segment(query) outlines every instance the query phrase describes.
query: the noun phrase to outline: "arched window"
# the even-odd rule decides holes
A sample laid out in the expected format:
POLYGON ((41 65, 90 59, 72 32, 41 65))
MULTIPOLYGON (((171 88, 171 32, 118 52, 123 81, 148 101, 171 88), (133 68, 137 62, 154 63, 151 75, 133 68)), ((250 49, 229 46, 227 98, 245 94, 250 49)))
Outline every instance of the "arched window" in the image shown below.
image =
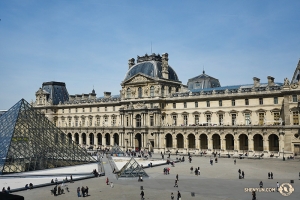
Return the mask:
POLYGON ((139 115, 136 115, 136 127, 141 127, 141 115, 137 114, 139 115))
POLYGON ((154 86, 151 86, 150 89, 150 97, 154 97, 154 86))
POLYGON ((127 98, 131 98, 131 89, 129 87, 127 90, 127 98))
POLYGON ((170 85, 169 89, 169 93, 170 95, 172 91, 172 87, 170 85))
POLYGON ((142 98, 142 88, 140 86, 138 89, 138 98, 142 98))

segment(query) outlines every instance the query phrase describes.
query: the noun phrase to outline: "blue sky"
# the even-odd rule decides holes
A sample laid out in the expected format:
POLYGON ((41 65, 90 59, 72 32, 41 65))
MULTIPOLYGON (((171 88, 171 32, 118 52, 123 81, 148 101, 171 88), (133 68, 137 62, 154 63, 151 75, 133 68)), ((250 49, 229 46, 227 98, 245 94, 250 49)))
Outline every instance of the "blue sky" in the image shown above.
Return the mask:
POLYGON ((90 93, 94 87, 99 98, 105 90, 118 95, 121 88, 120 84, 124 78, 128 68, 128 59, 151 53, 151 42, 153 53, 169 53, 169 63, 176 72, 181 82, 186 84, 188 79, 200 74, 204 66, 206 74, 219 79, 222 86, 253 83, 252 77, 258 77, 263 82, 267 82, 267 76, 273 76, 276 82, 283 82, 285 77, 291 79, 300 57, 300 1, 269 0, 205 1, 196 0, 182 1, 176 0, 164 1, 160 0, 144 1, 136 0, 128 1, 124 0, 70 1, 33 1, 28 0, 20 1, 0 1, 0 109, 8 109, 22 98, 30 102, 35 99, 35 92, 41 87, 43 82, 52 81, 60 81, 66 83, 69 94, 90 93))

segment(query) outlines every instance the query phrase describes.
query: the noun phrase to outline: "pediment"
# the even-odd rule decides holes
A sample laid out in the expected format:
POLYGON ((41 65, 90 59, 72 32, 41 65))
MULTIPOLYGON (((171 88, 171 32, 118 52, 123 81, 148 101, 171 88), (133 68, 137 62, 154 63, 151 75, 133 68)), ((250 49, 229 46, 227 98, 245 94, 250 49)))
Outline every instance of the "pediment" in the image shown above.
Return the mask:
POLYGON ((150 81, 153 81, 153 79, 146 76, 140 73, 137 74, 131 78, 124 82, 124 84, 129 84, 142 83, 150 81))

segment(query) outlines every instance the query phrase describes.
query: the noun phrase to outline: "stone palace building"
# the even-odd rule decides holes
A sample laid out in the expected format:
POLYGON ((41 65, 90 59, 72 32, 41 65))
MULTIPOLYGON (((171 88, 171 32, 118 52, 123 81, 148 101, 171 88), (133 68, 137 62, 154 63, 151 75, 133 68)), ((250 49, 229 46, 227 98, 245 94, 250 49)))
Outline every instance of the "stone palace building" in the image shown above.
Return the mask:
POLYGON ((224 154, 236 154, 248 152, 249 155, 265 155, 284 156, 281 154, 300 154, 299 118, 300 86, 300 60, 290 82, 286 77, 283 83, 275 82, 273 77, 269 76, 262 83, 258 77, 253 77, 253 82, 245 85, 221 86, 219 80, 203 73, 193 78, 189 79, 187 85, 182 84, 174 70, 169 64, 168 53, 161 55, 157 54, 138 56, 136 62, 134 58, 129 60, 127 73, 121 84, 120 94, 112 96, 110 92, 104 92, 104 97, 98 97, 93 89, 92 93, 84 94, 69 95, 65 83, 61 82, 44 82, 41 88, 36 93, 36 101, 31 104, 40 111, 69 137, 78 144, 85 148, 93 149, 109 147, 116 144, 120 146, 123 150, 146 149, 156 152, 186 152, 196 153, 205 152, 209 154, 213 152, 224 154))

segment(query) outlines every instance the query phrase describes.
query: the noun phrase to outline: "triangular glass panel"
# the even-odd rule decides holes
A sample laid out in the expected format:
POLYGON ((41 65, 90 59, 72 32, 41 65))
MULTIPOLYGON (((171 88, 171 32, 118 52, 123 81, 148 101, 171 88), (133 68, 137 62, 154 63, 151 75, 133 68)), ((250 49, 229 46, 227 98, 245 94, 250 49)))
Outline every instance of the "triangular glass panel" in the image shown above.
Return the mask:
POLYGON ((138 177, 140 176, 145 177, 149 177, 142 167, 140 166, 136 160, 132 157, 122 168, 118 173, 118 177, 121 178, 127 177, 128 178, 138 177))
POLYGON ((98 162, 93 158, 87 152, 72 141, 69 140, 64 133, 51 122, 41 113, 33 108, 23 99, 22 99, 10 109, 0 117, 0 174, 32 171, 39 170, 83 164, 86 164, 92 162, 98 162))

